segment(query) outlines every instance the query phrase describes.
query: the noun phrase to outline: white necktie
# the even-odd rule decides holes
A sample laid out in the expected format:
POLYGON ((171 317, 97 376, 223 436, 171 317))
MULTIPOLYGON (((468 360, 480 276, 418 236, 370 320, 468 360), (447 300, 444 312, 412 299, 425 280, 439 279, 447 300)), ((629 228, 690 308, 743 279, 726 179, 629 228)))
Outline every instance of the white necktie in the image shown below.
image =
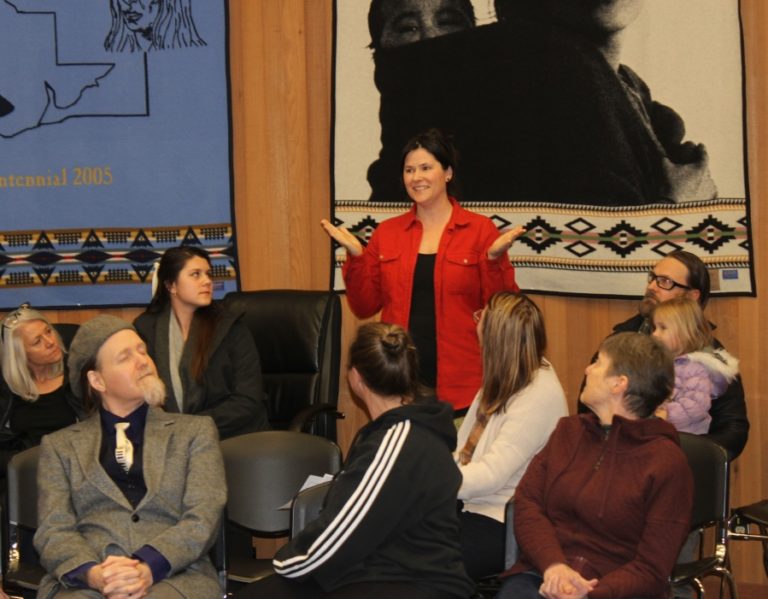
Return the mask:
POLYGON ((127 437, 125 432, 130 425, 128 422, 119 422, 114 425, 116 430, 116 447, 115 454, 116 460, 126 473, 128 473, 133 462, 133 445, 127 437))

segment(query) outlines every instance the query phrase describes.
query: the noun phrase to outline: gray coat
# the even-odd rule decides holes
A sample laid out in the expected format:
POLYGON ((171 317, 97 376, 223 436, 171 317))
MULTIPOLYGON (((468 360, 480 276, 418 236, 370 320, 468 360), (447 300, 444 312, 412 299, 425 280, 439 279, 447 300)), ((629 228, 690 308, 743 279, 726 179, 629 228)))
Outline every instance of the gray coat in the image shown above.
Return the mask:
POLYGON ((38 474, 39 501, 38 506, 39 524, 34 541, 47 574, 41 583, 37 597, 50 597, 64 587, 62 576, 87 562, 100 562, 110 555, 128 556, 145 544, 149 544, 161 553, 172 566, 167 581, 186 598, 205 599, 220 596, 216 573, 207 555, 213 543, 226 500, 225 474, 215 426, 210 418, 178 414, 168 414, 157 408, 150 408, 146 420, 143 455, 143 468, 147 492, 135 510, 100 464, 101 424, 98 415, 42 438, 38 474))

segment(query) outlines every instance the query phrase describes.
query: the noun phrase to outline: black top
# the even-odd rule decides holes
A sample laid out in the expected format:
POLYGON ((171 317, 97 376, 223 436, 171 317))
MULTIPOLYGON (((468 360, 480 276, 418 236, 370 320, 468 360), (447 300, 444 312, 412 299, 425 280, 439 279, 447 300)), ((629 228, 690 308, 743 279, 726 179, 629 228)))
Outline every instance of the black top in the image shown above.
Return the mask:
POLYGON ((410 333, 418 352, 421 382, 431 388, 436 388, 437 372, 437 351, 435 301, 434 274, 436 254, 424 254, 418 253, 412 289, 409 325, 410 333))
POLYGON ((17 434, 23 436, 25 446, 30 447, 39 444, 43 435, 53 432, 77 422, 77 414, 71 403, 67 384, 65 384, 52 392, 40 395, 36 401, 25 401, 16 396, 12 398, 13 403, 8 422, 11 430, 17 434))
POLYGON ((146 493, 146 486, 143 474, 143 449, 144 429, 148 408, 148 404, 144 404, 124 418, 119 417, 100 407, 100 413, 102 432, 102 439, 100 451, 100 463, 134 508, 137 506, 146 493), (127 437, 133 445, 133 462, 127 474, 115 458, 116 440, 116 433, 114 425, 119 422, 128 422, 130 425, 125 432, 127 437))

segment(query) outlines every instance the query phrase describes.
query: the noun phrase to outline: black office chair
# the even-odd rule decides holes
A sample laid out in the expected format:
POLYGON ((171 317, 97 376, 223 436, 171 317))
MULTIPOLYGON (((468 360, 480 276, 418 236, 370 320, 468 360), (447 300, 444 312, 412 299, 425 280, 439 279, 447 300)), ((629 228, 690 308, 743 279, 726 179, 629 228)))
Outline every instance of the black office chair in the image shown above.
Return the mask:
MULTIPOLYGON (((269 538, 286 536, 290 529, 291 512, 289 504, 309 475, 337 474, 341 466, 341 451, 335 443, 320 437, 292 431, 265 431, 238 436, 221 442, 228 487, 227 515, 229 522, 252 535, 269 538)), ((271 560, 254 560, 252 545, 228 541, 228 580, 239 582, 252 582, 273 573, 271 560)))
POLYGON ((37 469, 40 450, 38 446, 17 453, 10 461, 7 470, 8 493, 7 497, 8 537, 4 548, 5 552, 3 579, 3 586, 10 589, 27 590, 36 590, 45 572, 40 564, 38 555, 33 546, 32 541, 38 523, 37 512, 37 469))
POLYGON ((223 302, 235 313, 244 313, 243 321, 252 333, 260 355, 266 403, 270 422, 273 428, 309 432, 336 441, 336 419, 345 417, 337 409, 339 377, 341 325, 341 309, 338 295, 330 291, 266 290, 228 293, 223 302))
POLYGON ((61 338, 64 345, 65 349, 69 349, 71 343, 80 326, 79 324, 69 323, 54 323, 53 326, 61 338))
POLYGON ((768 500, 763 500, 749 505, 736 508, 732 511, 728 526, 728 538, 734 540, 757 541, 762 543, 763 551, 763 565, 767 577, 768 575, 768 500), (760 532, 754 533, 752 527, 754 527, 760 532))
POLYGON ((693 562, 676 565, 670 580, 673 588, 689 586, 695 590, 699 599, 704 595, 703 578, 714 574, 721 578, 721 595, 724 582, 727 583, 732 599, 738 599, 736 585, 730 567, 727 548, 728 536, 727 530, 729 506, 729 461, 727 453, 721 446, 702 436, 680 433, 681 447, 686 455, 693 475, 694 485, 693 507, 691 521, 692 531, 696 531, 709 527, 714 529, 714 546, 710 552, 701 547, 701 558, 693 562))
MULTIPOLYGON (((505 509, 505 528, 506 532, 505 543, 505 551, 504 570, 509 569, 513 564, 517 562, 519 555, 519 550, 514 531, 514 496, 508 500, 505 509)), ((498 577, 498 575, 490 576, 478 581, 476 588, 476 594, 473 599, 487 598, 489 599, 496 596, 501 587, 501 581, 498 577)))
POLYGON ((332 483, 330 481, 310 487, 299 492, 295 497, 292 503, 291 510, 291 514, 290 537, 293 538, 307 526, 307 525, 318 517, 324 506, 325 499, 332 483))

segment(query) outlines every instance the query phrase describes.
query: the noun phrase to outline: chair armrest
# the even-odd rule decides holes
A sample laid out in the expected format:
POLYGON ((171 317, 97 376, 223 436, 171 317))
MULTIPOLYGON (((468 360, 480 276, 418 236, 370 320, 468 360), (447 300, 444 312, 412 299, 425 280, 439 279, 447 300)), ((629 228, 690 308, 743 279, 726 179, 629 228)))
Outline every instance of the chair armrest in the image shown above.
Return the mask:
POLYGON ((315 419, 320 414, 333 412, 336 419, 345 419, 345 414, 336 410, 336 406, 325 403, 306 407, 301 410, 291 421, 287 430, 297 432, 303 432, 303 429, 315 419))
POLYGON ((519 550, 514 531, 514 496, 508 500, 505 509, 505 526, 506 530, 505 553, 505 570, 511 567, 518 560, 519 550))

